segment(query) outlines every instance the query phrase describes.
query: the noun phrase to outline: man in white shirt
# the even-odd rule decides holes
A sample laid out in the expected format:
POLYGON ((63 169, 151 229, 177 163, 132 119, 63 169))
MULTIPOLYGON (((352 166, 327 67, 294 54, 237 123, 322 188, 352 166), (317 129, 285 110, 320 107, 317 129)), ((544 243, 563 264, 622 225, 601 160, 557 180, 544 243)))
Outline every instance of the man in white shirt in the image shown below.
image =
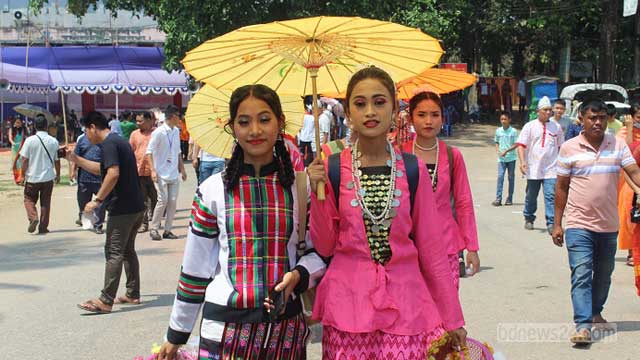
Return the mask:
POLYGON ((566 109, 565 105, 565 101, 561 99, 554 100, 553 109, 553 116, 551 120, 555 122, 560 125, 562 129, 564 134, 566 134, 569 126, 572 122, 571 118, 564 115, 566 109))
POLYGON ((303 121, 303 126, 298 135, 299 146, 304 160, 305 167, 309 165, 313 161, 315 150, 314 146, 315 128, 312 104, 312 97, 308 94, 304 99, 305 113, 303 121))
POLYGON ((24 196, 24 203, 29 223, 28 232, 33 233, 38 226, 38 234, 45 234, 49 232, 48 228, 52 190, 55 183, 60 183, 60 162, 58 156, 59 142, 46 132, 48 123, 44 115, 38 114, 35 119, 36 134, 26 139, 20 152, 22 159, 22 175, 21 184, 25 185, 24 196), (40 198, 40 218, 35 205, 40 198))
MULTIPOLYGON (((333 120, 333 116, 330 109, 327 108, 327 104, 322 112, 319 117, 319 122, 320 138, 321 146, 328 143, 330 139, 331 127, 333 120)), ((315 152, 318 147, 313 146, 315 152)), ((314 137, 314 144, 315 142, 315 135, 314 137)))
POLYGON ((539 101, 537 106, 538 112, 538 118, 527 123, 523 128, 515 145, 520 163, 520 170, 527 178, 526 195, 523 213, 525 220, 525 229, 532 230, 536 216, 538 196, 541 186, 543 190, 547 231, 551 234, 554 224, 554 202, 556 178, 556 164, 560 147, 564 141, 564 134, 561 127, 556 123, 550 120, 552 108, 548 97, 544 96, 539 101))
POLYGON ((179 185, 179 174, 185 182, 187 177, 182 158, 181 153, 178 125, 180 121, 179 109, 174 105, 169 105, 165 111, 165 123, 153 131, 146 153, 151 163, 151 176, 156 188, 158 197, 152 220, 150 234, 152 240, 171 239, 177 239, 176 235, 171 232, 173 220, 175 216, 179 185), (166 210, 166 216, 163 235, 159 235, 160 223, 166 210))

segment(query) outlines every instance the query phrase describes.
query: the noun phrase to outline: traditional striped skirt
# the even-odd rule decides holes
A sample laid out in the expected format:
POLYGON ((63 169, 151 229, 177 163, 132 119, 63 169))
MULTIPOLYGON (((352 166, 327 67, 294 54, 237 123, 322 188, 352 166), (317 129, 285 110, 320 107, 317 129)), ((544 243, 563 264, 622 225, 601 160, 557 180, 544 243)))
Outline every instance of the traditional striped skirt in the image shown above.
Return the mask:
POLYGON ((294 318, 275 323, 238 324, 234 323, 226 323, 221 342, 201 338, 199 353, 199 360, 302 360, 306 359, 306 346, 309 335, 309 330, 301 314, 294 318))
POLYGON ((341 331, 326 325, 323 329, 322 349, 323 353, 323 359, 330 360, 375 360, 384 359, 405 360, 426 359, 427 352, 431 343, 441 337, 445 332, 444 328, 439 327, 428 333, 406 336, 389 334, 378 331, 367 333, 352 333, 341 331))

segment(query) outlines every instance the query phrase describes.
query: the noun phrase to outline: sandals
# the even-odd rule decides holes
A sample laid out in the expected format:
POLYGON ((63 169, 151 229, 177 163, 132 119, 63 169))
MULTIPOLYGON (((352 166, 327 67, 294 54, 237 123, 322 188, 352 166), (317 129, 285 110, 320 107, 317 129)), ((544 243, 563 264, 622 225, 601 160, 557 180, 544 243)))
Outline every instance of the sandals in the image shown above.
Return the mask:
POLYGON ((126 296, 121 296, 117 298, 116 298, 114 302, 114 304, 120 304, 137 305, 141 304, 141 302, 139 298, 133 298, 126 296))
POLYGON ((78 308, 79 308, 88 312, 99 314, 107 314, 111 313, 112 307, 104 303, 98 299, 91 299, 83 303, 77 304, 78 308))
POLYGON ((626 265, 629 266, 633 267, 634 265, 633 257, 632 255, 628 255, 626 259, 626 265))
POLYGON ((569 339, 573 344, 580 345, 586 345, 592 343, 591 334, 590 330, 586 329, 582 329, 571 335, 569 339))

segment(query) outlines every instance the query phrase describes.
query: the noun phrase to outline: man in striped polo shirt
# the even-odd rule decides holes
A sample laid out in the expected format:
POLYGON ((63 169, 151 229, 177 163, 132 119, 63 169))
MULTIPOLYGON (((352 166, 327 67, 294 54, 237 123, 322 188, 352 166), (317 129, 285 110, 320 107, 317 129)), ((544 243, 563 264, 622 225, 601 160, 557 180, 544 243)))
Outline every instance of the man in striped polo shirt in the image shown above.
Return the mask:
POLYGON ((617 186, 621 167, 635 184, 640 184, 640 171, 625 142, 611 135, 605 134, 607 125, 607 109, 604 101, 588 101, 581 107, 580 112, 584 126, 582 133, 562 145, 557 162, 557 180, 555 192, 555 221, 552 236, 554 244, 561 247, 566 239, 571 273, 571 295, 577 332, 569 338, 573 343, 582 344, 591 342, 591 328, 593 323, 605 323, 602 312, 609 291, 617 246, 617 236, 619 224, 617 209, 617 186), (564 214, 566 231, 561 228, 564 214))

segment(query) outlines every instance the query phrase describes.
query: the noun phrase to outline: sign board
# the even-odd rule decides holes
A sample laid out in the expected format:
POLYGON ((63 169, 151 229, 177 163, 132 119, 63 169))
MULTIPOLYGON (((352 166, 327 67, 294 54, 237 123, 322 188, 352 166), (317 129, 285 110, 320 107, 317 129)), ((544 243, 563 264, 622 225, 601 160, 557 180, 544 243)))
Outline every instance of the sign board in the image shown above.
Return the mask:
POLYGON ((631 16, 635 15, 638 7, 638 0, 624 0, 623 11, 623 17, 631 16))
POLYGON ((467 63, 443 63, 438 66, 441 68, 455 70, 455 71, 468 72, 467 69, 467 63))

